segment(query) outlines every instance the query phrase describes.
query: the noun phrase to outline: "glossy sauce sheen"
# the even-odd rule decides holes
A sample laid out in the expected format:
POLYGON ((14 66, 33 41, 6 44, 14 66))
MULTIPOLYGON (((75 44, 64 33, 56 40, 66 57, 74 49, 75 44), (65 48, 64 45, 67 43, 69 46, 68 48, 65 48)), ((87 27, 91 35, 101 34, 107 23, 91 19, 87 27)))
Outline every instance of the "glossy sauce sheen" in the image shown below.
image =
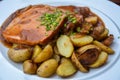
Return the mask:
POLYGON ((35 6, 33 7, 32 7, 20 14, 11 21, 10 23, 3 32, 3 37, 9 42, 13 42, 23 44, 33 45, 38 44, 44 44, 48 42, 58 31, 61 26, 62 26, 64 18, 65 18, 63 14, 61 17, 61 21, 60 21, 58 26, 54 31, 50 30, 51 31, 46 31, 46 29, 44 25, 40 25, 41 23, 42 22, 36 20, 39 19, 40 16, 46 13, 52 13, 54 12, 56 8, 47 6, 35 6), (46 35, 47 33, 47 37, 46 35))
MULTIPOLYGON (((45 26, 41 26, 38 28, 36 27, 40 25, 40 22, 35 19, 37 19, 42 15, 45 13, 54 13, 52 12, 56 9, 53 7, 42 5, 34 5, 36 6, 31 6, 17 11, 10 16, 3 24, 1 27, 1 29, 0 33, 1 37, 0 37, 3 43, 9 42, 10 43, 16 43, 20 44, 33 45, 38 44, 42 45, 47 43, 59 32, 60 28, 62 28, 65 22, 65 20, 64 22, 65 16, 63 15, 61 16, 62 20, 60 21, 59 26, 55 29, 57 30, 52 31, 46 31, 45 26), (46 37, 46 32, 47 32, 47 36, 46 37)), ((65 10, 69 10, 69 11, 77 13, 79 15, 83 15, 84 18, 89 16, 92 15, 96 15, 92 13, 89 9, 90 8, 84 7, 67 6, 59 6, 56 8, 59 8, 65 10)), ((102 24, 103 25, 104 25, 101 19, 99 19, 98 25, 102 24)))

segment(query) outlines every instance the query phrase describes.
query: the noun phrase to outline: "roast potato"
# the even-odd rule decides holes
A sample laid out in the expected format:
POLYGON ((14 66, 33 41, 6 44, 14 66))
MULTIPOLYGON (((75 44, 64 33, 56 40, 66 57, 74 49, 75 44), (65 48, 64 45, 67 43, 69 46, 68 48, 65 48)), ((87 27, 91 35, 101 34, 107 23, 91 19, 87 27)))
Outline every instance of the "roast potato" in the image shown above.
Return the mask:
POLYGON ((23 65, 23 69, 24 73, 31 74, 35 74, 37 69, 37 65, 35 63, 34 64, 32 60, 28 60, 24 61, 23 65))
POLYGON ((104 31, 99 37, 100 41, 101 40, 107 37, 109 32, 109 31, 106 27, 104 31))
POLYGON ((42 48, 38 45, 37 44, 34 48, 32 58, 33 60, 37 55, 38 57, 38 55, 42 50, 42 48))
POLYGON ((89 44, 93 42, 93 38, 92 37, 87 35, 79 36, 77 35, 79 34, 70 36, 72 43, 73 41, 74 46, 79 47, 89 44))
POLYGON ((86 45, 81 47, 76 51, 78 56, 79 57, 77 57, 79 61, 80 61, 82 65, 89 65, 95 62, 97 59, 101 51, 100 48, 95 45, 89 44, 90 45, 86 45))
POLYGON ((78 53, 82 54, 86 51, 90 49, 96 48, 98 51, 102 51, 101 50, 98 46, 91 44, 81 47, 78 49, 77 50, 78 53))
POLYGON ((114 52, 115 51, 111 48, 105 45, 100 42, 95 40, 96 41, 93 41, 94 44, 99 47, 104 51, 108 53, 109 54, 113 54, 114 52))
POLYGON ((75 53, 73 52, 71 59, 72 61, 81 72, 88 72, 88 69, 81 64, 78 60, 75 53))
POLYGON ((96 24, 98 19, 97 16, 90 16, 86 18, 85 17, 85 21, 89 23, 96 24))
POLYGON ((19 45, 14 43, 12 46, 12 48, 15 48, 19 45))
POLYGON ((37 70, 37 75, 43 77, 49 77, 53 75, 56 71, 58 64, 58 62, 54 59, 50 59, 46 61, 41 64, 37 70))
POLYGON ((100 67, 101 66, 106 63, 108 58, 108 54, 106 52, 102 51, 99 56, 98 58, 93 64, 89 65, 89 67, 94 68, 100 67))
POLYGON ((17 62, 22 62, 31 58, 32 55, 30 49, 28 48, 20 49, 10 48, 8 51, 8 56, 12 61, 17 62))
POLYGON ((64 57, 64 61, 63 59, 60 65, 59 65, 56 72, 57 74, 58 75, 62 77, 67 77, 72 75, 78 70, 76 68, 69 59, 65 58, 64 57))
POLYGON ((32 60, 36 63, 40 63, 52 57, 53 53, 53 51, 52 46, 48 44, 46 47, 45 45, 45 48, 32 60))
POLYGON ((57 42, 57 46, 59 53, 60 51, 60 55, 61 55, 68 58, 69 57, 71 56, 74 49, 74 48, 71 42, 69 37, 65 35, 61 35, 58 39, 57 42))

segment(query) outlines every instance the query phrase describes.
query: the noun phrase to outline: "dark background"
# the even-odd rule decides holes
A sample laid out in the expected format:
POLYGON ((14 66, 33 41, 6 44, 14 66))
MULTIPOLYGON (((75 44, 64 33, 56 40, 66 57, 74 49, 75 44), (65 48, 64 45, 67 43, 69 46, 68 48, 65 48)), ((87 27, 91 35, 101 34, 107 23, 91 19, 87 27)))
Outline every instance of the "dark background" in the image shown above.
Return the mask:
POLYGON ((120 0, 109 0, 119 5, 120 7, 120 0))

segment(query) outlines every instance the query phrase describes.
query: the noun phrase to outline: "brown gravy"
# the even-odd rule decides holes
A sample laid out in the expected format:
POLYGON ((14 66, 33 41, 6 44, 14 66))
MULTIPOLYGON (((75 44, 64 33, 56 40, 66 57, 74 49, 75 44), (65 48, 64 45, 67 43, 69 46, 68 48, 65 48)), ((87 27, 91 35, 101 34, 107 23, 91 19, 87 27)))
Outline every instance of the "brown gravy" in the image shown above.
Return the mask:
MULTIPOLYGON (((81 14, 85 17, 83 18, 93 15, 98 17, 98 21, 100 21, 96 24, 99 25, 104 25, 103 21, 95 14, 91 12, 89 8, 85 7, 84 6, 84 10, 82 7, 68 6, 56 6, 59 8, 67 10, 74 12, 78 13, 76 14, 81 14)), ((14 13, 10 15, 11 16, 7 18, 7 19, 3 24, 0 29, 0 42, 4 44, 6 47, 10 48, 12 45, 12 43, 7 42, 2 35, 2 31, 4 31, 4 30, 15 17, 16 17, 17 13, 18 12, 22 12, 22 9, 19 10, 14 13)), ((23 7, 23 9, 24 9, 24 8, 23 7)))
POLYGON ((5 46, 8 48, 11 48, 12 47, 12 43, 8 43, 3 37, 2 35, 2 31, 0 27, 0 42, 5 46))

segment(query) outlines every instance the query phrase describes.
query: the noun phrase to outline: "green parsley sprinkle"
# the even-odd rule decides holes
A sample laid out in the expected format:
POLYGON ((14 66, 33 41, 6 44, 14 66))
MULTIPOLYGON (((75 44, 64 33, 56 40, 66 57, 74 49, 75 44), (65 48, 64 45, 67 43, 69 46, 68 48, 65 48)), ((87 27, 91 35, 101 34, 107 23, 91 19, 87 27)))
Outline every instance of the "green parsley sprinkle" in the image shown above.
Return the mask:
POLYGON ((46 30, 49 31, 51 27, 48 25, 46 25, 46 30))
POLYGON ((67 24, 64 24, 64 27, 67 27, 67 24))
POLYGON ((81 30, 81 28, 79 27, 77 27, 77 32, 80 32, 81 30))
POLYGON ((76 20, 73 20, 72 23, 76 23, 76 20))
POLYGON ((77 32, 70 31, 70 35, 75 35, 76 33, 77 32))
POLYGON ((60 16, 62 15, 62 11, 61 11, 57 9, 56 9, 54 13, 46 13, 42 15, 38 20, 37 18, 37 21, 41 21, 41 25, 42 25, 46 26, 46 30, 49 31, 50 30, 54 30, 58 25, 61 19, 60 16))
POLYGON ((73 23, 76 23, 77 21, 76 17, 74 17, 72 13, 70 11, 66 11, 66 15, 68 16, 68 20, 73 23))

